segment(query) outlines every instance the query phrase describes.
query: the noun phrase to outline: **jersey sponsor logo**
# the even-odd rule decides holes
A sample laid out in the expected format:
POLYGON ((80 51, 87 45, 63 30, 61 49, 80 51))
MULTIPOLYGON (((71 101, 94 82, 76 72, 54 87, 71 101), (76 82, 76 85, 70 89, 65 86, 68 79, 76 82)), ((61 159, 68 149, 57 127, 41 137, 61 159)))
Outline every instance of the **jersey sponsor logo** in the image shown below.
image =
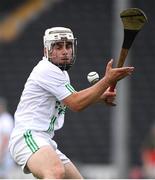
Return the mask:
POLYGON ((56 113, 55 114, 57 115, 53 115, 51 119, 51 121, 49 127, 47 131, 48 132, 54 131, 54 126, 57 119, 60 115, 65 114, 66 106, 62 104, 61 103, 60 101, 56 101, 55 110, 56 108, 56 113))
POLYGON ((66 106, 61 104, 60 101, 56 101, 55 109, 57 109, 58 113, 58 115, 63 114, 65 114, 66 106))

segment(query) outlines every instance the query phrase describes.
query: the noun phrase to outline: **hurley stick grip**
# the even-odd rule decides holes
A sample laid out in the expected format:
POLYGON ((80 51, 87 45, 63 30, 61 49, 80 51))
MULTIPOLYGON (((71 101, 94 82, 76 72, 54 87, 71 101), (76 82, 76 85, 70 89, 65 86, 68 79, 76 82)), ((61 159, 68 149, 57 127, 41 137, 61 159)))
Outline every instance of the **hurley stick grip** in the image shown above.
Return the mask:
MULTIPOLYGON (((122 48, 120 54, 118 62, 116 66, 118 68, 122 67, 124 63, 128 53, 129 49, 122 48)), ((112 92, 114 92, 114 90, 116 86, 117 83, 115 84, 114 85, 110 87, 109 91, 112 92)))

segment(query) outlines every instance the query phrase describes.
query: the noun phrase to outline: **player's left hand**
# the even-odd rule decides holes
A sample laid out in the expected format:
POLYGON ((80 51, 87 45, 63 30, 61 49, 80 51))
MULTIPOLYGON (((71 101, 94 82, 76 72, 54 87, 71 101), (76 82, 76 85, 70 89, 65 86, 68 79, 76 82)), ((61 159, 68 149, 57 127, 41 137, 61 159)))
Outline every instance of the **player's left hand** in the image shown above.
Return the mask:
POLYGON ((114 92, 109 91, 110 88, 108 88, 103 94, 101 97, 101 100, 104 101, 105 104, 111 106, 116 106, 116 104, 114 103, 116 96, 116 90, 115 88, 114 92))

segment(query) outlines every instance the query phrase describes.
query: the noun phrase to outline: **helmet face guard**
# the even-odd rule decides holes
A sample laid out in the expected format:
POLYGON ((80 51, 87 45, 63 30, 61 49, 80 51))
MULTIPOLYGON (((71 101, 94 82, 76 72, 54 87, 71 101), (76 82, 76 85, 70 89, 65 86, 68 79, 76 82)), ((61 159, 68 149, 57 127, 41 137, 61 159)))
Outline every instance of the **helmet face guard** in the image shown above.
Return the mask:
POLYGON ((44 40, 44 46, 46 49, 46 55, 49 60, 54 64, 58 66, 61 70, 68 70, 74 63, 76 58, 76 54, 77 42, 76 37, 75 39, 72 32, 69 28, 59 27, 55 27, 53 28, 48 29, 45 31, 44 40), (57 64, 53 63, 51 58, 49 58, 49 51, 53 49, 52 48, 54 45, 55 44, 59 42, 65 42, 64 41, 73 43, 72 44, 72 55, 70 63, 59 64, 59 63, 57 64))

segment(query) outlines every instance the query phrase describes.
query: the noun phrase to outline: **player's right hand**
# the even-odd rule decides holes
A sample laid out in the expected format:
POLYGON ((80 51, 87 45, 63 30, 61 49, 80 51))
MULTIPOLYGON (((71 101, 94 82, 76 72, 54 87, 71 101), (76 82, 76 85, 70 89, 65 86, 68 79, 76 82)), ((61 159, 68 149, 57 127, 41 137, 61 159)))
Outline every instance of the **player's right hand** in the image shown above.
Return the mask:
POLYGON ((126 77, 127 76, 132 74, 134 69, 134 67, 128 67, 114 68, 112 67, 113 61, 113 59, 111 59, 108 63, 106 67, 106 69, 105 76, 104 76, 107 80, 110 86, 117 83, 117 81, 118 81, 126 77))

